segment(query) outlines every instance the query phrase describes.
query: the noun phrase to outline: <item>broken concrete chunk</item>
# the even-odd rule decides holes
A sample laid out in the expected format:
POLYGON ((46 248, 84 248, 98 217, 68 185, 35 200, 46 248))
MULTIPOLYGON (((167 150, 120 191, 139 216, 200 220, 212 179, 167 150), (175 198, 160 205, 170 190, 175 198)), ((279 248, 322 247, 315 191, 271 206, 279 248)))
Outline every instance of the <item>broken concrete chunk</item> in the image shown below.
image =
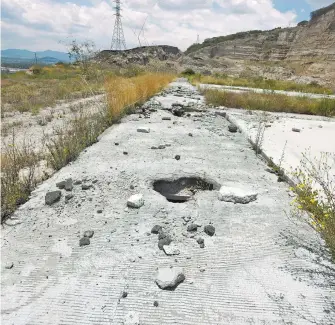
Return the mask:
POLYGON ((161 268, 159 269, 156 277, 156 281, 155 281, 159 288, 164 289, 172 289, 176 288, 179 284, 185 280, 185 276, 183 272, 183 269, 179 267, 174 267, 176 268, 161 268))
POLYGON ((204 231, 207 235, 212 236, 215 234, 215 227, 211 225, 207 225, 204 227, 204 231))
POLYGON ((14 263, 13 262, 9 262, 5 264, 5 268, 8 269, 12 269, 14 265, 14 263))
POLYGON ((139 127, 137 130, 137 132, 146 133, 150 133, 150 128, 146 127, 139 127))
POLYGON ((220 201, 231 202, 235 203, 246 204, 256 200, 257 198, 257 193, 254 192, 250 190, 242 188, 225 186, 220 187, 219 195, 219 199, 220 201))
POLYGON ((166 255, 170 256, 174 255, 178 255, 180 254, 180 250, 178 248, 174 243, 170 243, 169 245, 165 245, 164 244, 163 249, 166 255))
POLYGON ((93 237, 94 233, 94 231, 93 230, 89 230, 84 232, 84 237, 91 238, 93 237))
POLYGON ((228 127, 229 132, 234 133, 236 133, 238 129, 237 126, 236 126, 232 124, 231 123, 228 127))
POLYGON ((135 194, 130 197, 127 202, 127 206, 133 208, 139 208, 144 205, 144 201, 143 196, 142 194, 135 194))
POLYGON ((54 203, 59 201, 61 197, 61 191, 57 191, 59 190, 56 191, 48 192, 45 197, 45 203, 48 205, 52 205, 54 203))
POLYGON ((82 246, 90 245, 90 239, 88 237, 84 237, 80 239, 79 244, 80 248, 82 246))
POLYGON ((159 239, 158 246, 160 250, 163 250, 163 247, 171 244, 172 240, 170 237, 171 236, 167 236, 161 239, 159 239))
POLYGON ((65 182, 65 190, 68 191, 72 191, 73 187, 73 183, 72 178, 68 178, 65 182))

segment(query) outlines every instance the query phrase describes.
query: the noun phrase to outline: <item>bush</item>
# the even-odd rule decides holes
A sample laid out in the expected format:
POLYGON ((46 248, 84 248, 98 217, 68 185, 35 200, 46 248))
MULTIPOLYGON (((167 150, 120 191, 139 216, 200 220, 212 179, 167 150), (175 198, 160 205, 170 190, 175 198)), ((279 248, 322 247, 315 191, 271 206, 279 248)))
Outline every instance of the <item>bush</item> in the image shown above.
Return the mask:
POLYGON ((193 69, 189 68, 185 69, 181 74, 184 76, 188 76, 195 75, 195 71, 193 69))

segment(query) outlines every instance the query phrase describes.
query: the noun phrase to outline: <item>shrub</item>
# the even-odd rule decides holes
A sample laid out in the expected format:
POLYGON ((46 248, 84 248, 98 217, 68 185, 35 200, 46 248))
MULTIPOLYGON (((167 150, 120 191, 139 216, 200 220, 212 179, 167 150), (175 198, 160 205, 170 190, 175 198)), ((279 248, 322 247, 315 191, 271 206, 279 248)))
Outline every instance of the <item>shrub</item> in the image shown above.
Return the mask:
POLYGON ((195 71, 193 69, 189 68, 185 69, 181 74, 184 76, 188 76, 195 75, 195 71))

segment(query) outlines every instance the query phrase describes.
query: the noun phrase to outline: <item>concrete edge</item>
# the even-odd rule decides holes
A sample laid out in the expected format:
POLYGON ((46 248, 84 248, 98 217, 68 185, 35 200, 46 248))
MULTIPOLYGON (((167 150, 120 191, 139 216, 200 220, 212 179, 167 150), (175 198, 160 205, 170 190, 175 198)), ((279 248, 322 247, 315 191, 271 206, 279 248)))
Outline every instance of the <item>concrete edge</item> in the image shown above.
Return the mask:
MULTIPOLYGON (((237 121, 239 120, 231 115, 230 115, 228 111, 226 111, 226 115, 225 116, 226 120, 235 126, 239 129, 240 133, 242 133, 251 145, 255 148, 256 144, 248 134, 247 130, 237 121)), ((265 153, 263 149, 260 149, 260 155, 267 164, 271 163, 274 166, 279 169, 280 167, 272 161, 272 159, 265 153)), ((283 171, 283 177, 286 183, 287 183, 291 186, 296 186, 297 184, 293 181, 291 177, 289 177, 287 173, 284 169, 280 169, 283 171)))

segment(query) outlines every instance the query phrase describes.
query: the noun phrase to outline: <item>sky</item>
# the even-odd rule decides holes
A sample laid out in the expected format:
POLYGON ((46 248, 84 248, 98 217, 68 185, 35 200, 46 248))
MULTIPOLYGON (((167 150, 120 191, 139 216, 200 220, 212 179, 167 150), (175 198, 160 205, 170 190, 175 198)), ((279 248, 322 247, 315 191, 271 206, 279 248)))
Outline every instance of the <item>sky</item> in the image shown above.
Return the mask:
MULTIPOLYGON (((207 38, 256 29, 266 30, 278 27, 294 26, 302 20, 308 20, 311 11, 331 4, 335 0, 122 0, 122 21, 127 49, 141 45, 157 45, 162 44, 176 46, 183 50, 197 41, 197 34, 201 42, 207 38)), ((87 40, 95 42, 96 50, 109 49, 111 44, 115 19, 114 12, 114 4, 112 0, 1 0, 1 49, 15 48, 35 51, 50 50, 67 51, 67 44, 74 40, 80 43, 87 40)))

